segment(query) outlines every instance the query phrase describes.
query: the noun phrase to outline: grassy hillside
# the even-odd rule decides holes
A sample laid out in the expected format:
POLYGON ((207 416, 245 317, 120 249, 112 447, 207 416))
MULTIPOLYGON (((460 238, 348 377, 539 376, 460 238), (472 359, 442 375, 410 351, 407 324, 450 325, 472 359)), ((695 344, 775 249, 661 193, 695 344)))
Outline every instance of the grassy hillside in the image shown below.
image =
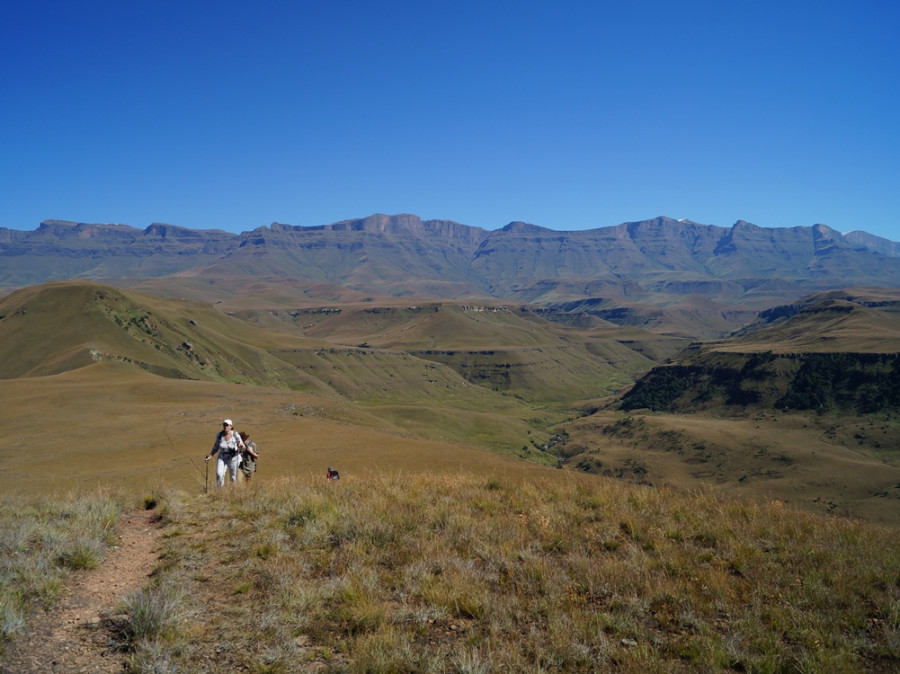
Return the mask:
POLYGON ((795 304, 778 307, 761 313, 760 320, 746 327, 740 336, 720 342, 708 342, 707 349, 744 352, 769 351, 776 353, 809 352, 828 353, 852 352, 857 353, 895 353, 900 351, 900 291, 889 289, 852 289, 815 294, 795 304))
POLYGON ((724 489, 763 494, 812 509, 897 524, 900 519, 900 296, 895 291, 856 290, 816 295, 796 305, 768 312, 757 327, 736 338, 696 345, 680 354, 672 364, 655 367, 619 400, 611 401, 601 410, 560 427, 567 441, 556 449, 581 469, 650 484, 715 484, 724 489))
MULTIPOLYGON (((346 407, 363 406, 357 414, 372 420, 381 415, 383 426, 428 438, 471 444, 546 461, 556 460, 535 449, 545 443, 553 417, 533 403, 477 385, 446 365, 399 350, 341 346, 297 333, 262 328, 258 325, 232 318, 202 304, 156 298, 91 284, 50 284, 17 292, 0 302, 0 376, 16 383, 0 394, 15 406, 14 389, 29 389, 35 376, 61 375, 89 367, 81 380, 96 405, 91 411, 110 419, 115 402, 103 393, 134 368, 167 378, 173 401, 185 395, 174 380, 191 380, 259 386, 324 396, 326 407, 337 401, 346 407), (127 367, 89 368, 96 363, 120 364, 127 367)), ((30 426, 55 411, 35 399, 24 414, 30 426)), ((590 394, 605 391, 615 373, 583 378, 590 394)), ((246 390, 245 397, 253 399, 264 392, 246 390)), ((39 380, 32 384, 43 391, 39 380)), ((38 445, 40 455, 48 449, 38 445)), ((591 357, 582 349, 582 359, 591 357)), ((254 409, 251 419, 261 415, 254 409)))
MULTIPOLYGON (((142 495, 159 504, 166 542, 152 583, 123 601, 127 622, 112 633, 131 671, 380 672, 605 671, 638 672, 879 672, 900 670, 900 550, 896 533, 900 520, 900 413, 774 408, 791 388, 786 363, 835 354, 774 351, 759 334, 742 336, 744 352, 723 342, 690 353, 707 359, 702 387, 677 392, 674 412, 622 408, 612 392, 666 348, 645 332, 586 320, 556 324, 528 311, 473 304, 318 305, 229 316, 211 307, 86 284, 53 284, 21 291, 0 301, 0 585, 2 638, 19 634, 30 602, 53 602, 67 572, 99 563, 121 503, 142 495), (250 433, 261 449, 260 471, 252 484, 218 491, 203 459, 225 416, 250 433), (34 497, 68 493, 78 503, 51 508, 34 497), (323 480, 328 464, 341 470, 341 482, 323 480), (128 497, 99 496, 110 485, 128 497)), ((868 320, 882 343, 892 344, 890 308, 864 303, 836 313, 832 296, 819 309, 793 312, 763 329, 805 333, 796 321, 821 321, 827 334, 863 334, 868 320)), ((874 364, 874 383, 897 380, 877 364, 896 358, 896 348, 841 355, 874 364)))
POLYGON ((900 419, 897 415, 846 416, 791 413, 773 411, 723 415, 711 411, 692 414, 668 414, 637 410, 628 413, 608 408, 558 427, 565 440, 553 449, 567 457, 567 466, 638 484, 691 488, 712 487, 727 493, 777 500, 807 510, 865 519, 894 526, 900 525, 900 448, 897 441, 900 419))
MULTIPOLYGON (((165 489, 146 498, 158 506, 164 529, 160 565, 149 585, 122 598, 123 618, 108 624, 109 638, 120 647, 127 671, 382 672, 600 671, 633 672, 889 672, 900 668, 900 549, 894 531, 867 524, 794 512, 776 503, 761 505, 717 497, 710 492, 645 488, 556 470, 521 480, 486 470, 477 475, 401 472, 349 474, 336 483, 317 478, 268 481, 197 497, 165 489)), ((3 582, 32 570, 36 557, 18 556, 3 582)))
MULTIPOLYGON (((896 388, 896 357, 889 353, 868 353, 849 364, 826 354, 739 353, 722 341, 693 352, 701 361, 666 366, 642 380, 642 386, 661 373, 697 371, 706 374, 649 387, 650 397, 640 398, 637 386, 621 410, 615 391, 659 356, 653 335, 588 319, 566 325, 521 308, 457 303, 322 306, 285 311, 260 310, 239 320, 206 305, 151 297, 86 283, 50 285, 23 290, 0 301, 0 424, 0 489, 22 493, 111 484, 139 490, 159 483, 200 491, 208 478, 200 461, 223 417, 235 418, 239 430, 250 431, 265 452, 262 469, 272 475, 303 476, 335 463, 355 472, 377 466, 460 468, 513 458, 551 466, 564 459, 570 468, 653 485, 710 485, 760 498, 776 498, 808 509, 900 524, 898 415, 878 402, 896 388), (849 398, 845 383, 867 383, 849 398)), ((805 311, 806 320, 819 320, 818 312, 805 311)), ((887 313, 870 302, 861 308, 887 313)))
POLYGON ((549 320, 527 308, 500 305, 431 303, 401 305, 346 305, 293 310, 289 312, 265 311, 241 312, 237 315, 270 328, 295 331, 305 336, 344 346, 353 346, 385 352, 401 352, 449 367, 469 383, 543 404, 570 405, 572 401, 606 395, 631 382, 636 374, 652 366, 660 353, 671 353, 673 341, 634 329, 625 329, 599 322, 583 327, 577 327, 549 320))
POLYGON ((265 477, 320 474, 331 463, 352 473, 370 469, 454 470, 476 465, 516 472, 534 470, 534 463, 556 459, 537 447, 547 441, 546 420, 514 399, 503 397, 508 406, 475 409, 445 405, 357 405, 345 398, 279 388, 170 379, 154 376, 123 362, 102 362, 60 375, 4 381, 0 391, 0 493, 48 493, 101 486, 119 486, 131 492, 162 484, 199 492, 210 477, 202 460, 226 416, 233 419, 238 430, 249 431, 263 453, 259 469, 265 477), (531 463, 511 460, 507 454, 530 459, 531 463))
MULTIPOLYGON (((549 449, 553 435, 552 427, 565 413, 485 385, 438 361, 397 349, 341 345, 289 329, 276 330, 233 318, 203 304, 157 298, 88 283, 59 283, 22 290, 0 301, 0 425, 0 488, 13 492, 43 492, 71 486, 115 484, 138 489, 159 482, 196 490, 209 479, 200 461, 223 417, 234 417, 240 430, 251 431, 265 453, 264 470, 289 475, 321 471, 330 462, 352 470, 394 464, 440 468, 477 463, 489 465, 498 458, 489 451, 552 465, 558 459, 549 449)), ((568 396, 603 393, 625 376, 611 367, 597 340, 617 348, 615 340, 595 336, 591 349, 556 336, 552 323, 516 318, 517 336, 506 344, 515 350, 521 342, 537 355, 543 339, 568 358, 569 378, 578 378, 581 388, 574 393, 566 377, 554 376, 548 389, 568 396), (591 361, 607 366, 594 373, 591 361)), ((487 338, 492 348, 502 341, 509 325, 491 325, 468 333, 470 348, 487 338)), ((441 343, 451 338, 457 320, 470 321, 464 314, 451 309, 449 326, 431 326, 441 343)), ((357 337, 348 326, 338 330, 338 335, 357 337)), ((565 399, 552 402, 564 410, 565 399)))
MULTIPOLYGON (((165 377, 277 384, 298 387, 316 385, 303 375, 278 366, 266 351, 279 345, 279 335, 268 335, 252 326, 230 318, 206 305, 130 293, 91 283, 59 282, 25 289, 0 300, 0 378, 10 378, 56 374, 104 360, 127 362, 165 377)), ((312 349, 319 344, 309 340, 304 346, 312 349)))
POLYGON ((395 375, 408 369, 411 355, 430 371, 416 380, 402 378, 406 396, 424 400, 442 396, 434 390, 466 388, 466 383, 540 402, 561 404, 610 393, 653 364, 643 351, 654 344, 654 337, 608 326, 577 329, 550 322, 524 309, 479 305, 434 304, 405 306, 350 306, 286 311, 260 310, 239 314, 255 322, 233 319, 206 305, 154 297, 87 283, 59 283, 25 289, 0 301, 0 378, 61 373, 103 359, 121 360, 166 377, 239 382, 336 393, 352 398, 390 398, 398 380, 395 375))

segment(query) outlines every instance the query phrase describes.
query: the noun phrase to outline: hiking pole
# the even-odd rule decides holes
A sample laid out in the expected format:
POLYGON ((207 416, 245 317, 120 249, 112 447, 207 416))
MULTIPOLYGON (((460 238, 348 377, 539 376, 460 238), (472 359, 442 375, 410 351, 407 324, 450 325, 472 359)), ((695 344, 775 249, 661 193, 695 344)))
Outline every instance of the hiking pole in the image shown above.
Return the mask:
POLYGON ((208 494, 208 483, 209 463, 207 460, 205 463, 206 467, 205 476, 205 494, 208 494))

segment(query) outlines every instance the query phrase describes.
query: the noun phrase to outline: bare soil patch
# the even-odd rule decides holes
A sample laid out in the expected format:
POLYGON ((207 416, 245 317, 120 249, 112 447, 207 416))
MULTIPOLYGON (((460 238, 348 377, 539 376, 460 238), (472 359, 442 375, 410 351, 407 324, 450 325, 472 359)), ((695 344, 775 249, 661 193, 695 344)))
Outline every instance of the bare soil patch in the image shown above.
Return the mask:
POLYGON ((156 551, 160 530, 153 511, 127 511, 120 520, 117 545, 108 550, 105 561, 96 569, 72 575, 65 596, 58 604, 37 614, 30 620, 28 630, 10 645, 7 656, 0 664, 0 674, 92 673, 103 674, 123 671, 124 654, 112 647, 103 619, 123 596, 143 586, 159 561, 156 551))

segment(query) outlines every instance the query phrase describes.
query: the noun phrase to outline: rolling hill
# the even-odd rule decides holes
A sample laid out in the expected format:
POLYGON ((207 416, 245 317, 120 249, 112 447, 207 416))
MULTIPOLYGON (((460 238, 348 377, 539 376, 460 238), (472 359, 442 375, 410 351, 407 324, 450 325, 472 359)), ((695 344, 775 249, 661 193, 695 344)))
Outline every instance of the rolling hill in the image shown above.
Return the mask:
POLYGON ((52 375, 103 360, 123 361, 165 377, 233 382, 326 392, 360 398, 364 391, 402 391, 410 398, 428 398, 427 388, 401 375, 416 362, 432 371, 425 380, 448 390, 489 379, 488 370, 513 370, 506 382, 483 386, 534 400, 568 400, 607 394, 655 363, 642 350, 670 352, 682 342, 608 324, 584 328, 559 325, 523 307, 445 303, 405 306, 340 305, 309 310, 244 312, 231 317, 203 303, 165 299, 85 282, 55 282, 18 291, 0 301, 0 338, 4 344, 0 378, 52 375), (555 370, 548 395, 535 386, 549 367, 555 370), (480 364, 460 361, 456 356, 479 359, 480 364), (402 385, 388 386, 390 379, 403 380, 402 385), (450 369, 436 363, 455 364, 450 369), (371 372, 364 378, 358 369, 371 372), (317 374, 326 368, 327 378, 317 374))
MULTIPOLYGON (((3 356, 0 360, 0 378, 58 374, 104 360, 127 362, 153 373, 173 378, 231 381, 299 387, 312 384, 308 378, 279 366, 266 352, 279 344, 249 325, 228 317, 209 306, 191 302, 160 299, 149 295, 139 295, 87 282, 59 282, 26 288, 0 300, 0 337, 3 343, 3 356)), ((316 345, 309 341, 306 348, 316 345)))
POLYGON ((350 346, 384 352, 401 352, 448 366, 469 382, 544 404, 571 404, 572 400, 605 395, 632 381, 633 377, 686 344, 686 340, 659 336, 636 328, 623 328, 598 320, 585 327, 568 326, 546 318, 544 312, 509 305, 433 302, 419 305, 335 305, 308 310, 236 312, 237 316, 274 328, 286 330, 346 347, 350 346))
MULTIPOLYGON (((521 309, 486 310, 482 307, 441 303, 419 308, 361 306, 305 312, 258 312, 244 320, 199 303, 161 298, 86 282, 56 282, 19 290, 0 301, 0 416, 10 434, 0 437, 0 448, 7 458, 0 466, 0 484, 26 486, 23 465, 51 466, 60 456, 92 456, 77 463, 85 470, 97 466, 97 457, 114 456, 100 472, 72 475, 75 481, 108 474, 131 474, 131 462, 168 454, 181 436, 196 439, 196 431, 183 428, 131 442, 128 429, 158 428, 190 399, 185 414, 192 419, 237 416, 253 427, 267 426, 265 440, 290 446, 290 426, 301 419, 326 417, 342 431, 328 435, 346 445, 370 444, 371 460, 382 461, 400 448, 441 441, 460 460, 478 448, 552 465, 557 456, 547 450, 553 436, 552 424, 569 414, 575 399, 607 396, 654 362, 638 349, 643 340, 652 346, 661 340, 649 333, 607 325, 594 329, 565 327, 521 309), (96 443, 84 425, 85 418, 97 419, 88 426, 102 431, 96 443), (65 448, 56 447, 51 437, 67 437, 65 448), (206 406, 198 392, 209 396, 206 406)), ((177 455, 162 465, 150 458, 153 472, 177 481, 177 455)), ((271 465, 284 465, 290 456, 270 457, 271 465)), ((144 480, 146 469, 132 479, 144 480)))

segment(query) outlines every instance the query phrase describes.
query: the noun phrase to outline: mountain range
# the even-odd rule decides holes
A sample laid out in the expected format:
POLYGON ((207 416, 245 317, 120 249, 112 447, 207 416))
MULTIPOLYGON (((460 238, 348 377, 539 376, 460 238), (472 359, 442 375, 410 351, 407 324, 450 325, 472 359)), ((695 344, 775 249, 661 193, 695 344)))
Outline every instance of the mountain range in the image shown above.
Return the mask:
POLYGON ((768 229, 739 220, 730 229, 664 217, 581 231, 556 231, 517 221, 493 232, 447 220, 423 220, 414 215, 377 215, 314 227, 274 224, 234 235, 220 230, 197 230, 156 223, 142 230, 122 224, 92 224, 47 220, 32 232, 0 228, 0 288, 7 290, 54 280, 77 279, 100 281, 175 297, 250 306, 279 303, 285 306, 319 304, 328 299, 416 298, 501 300, 538 305, 573 314, 591 314, 615 323, 635 325, 677 335, 725 336, 754 318, 758 311, 785 304, 817 291, 856 286, 900 288, 900 244, 864 232, 840 233, 824 225, 768 229))

